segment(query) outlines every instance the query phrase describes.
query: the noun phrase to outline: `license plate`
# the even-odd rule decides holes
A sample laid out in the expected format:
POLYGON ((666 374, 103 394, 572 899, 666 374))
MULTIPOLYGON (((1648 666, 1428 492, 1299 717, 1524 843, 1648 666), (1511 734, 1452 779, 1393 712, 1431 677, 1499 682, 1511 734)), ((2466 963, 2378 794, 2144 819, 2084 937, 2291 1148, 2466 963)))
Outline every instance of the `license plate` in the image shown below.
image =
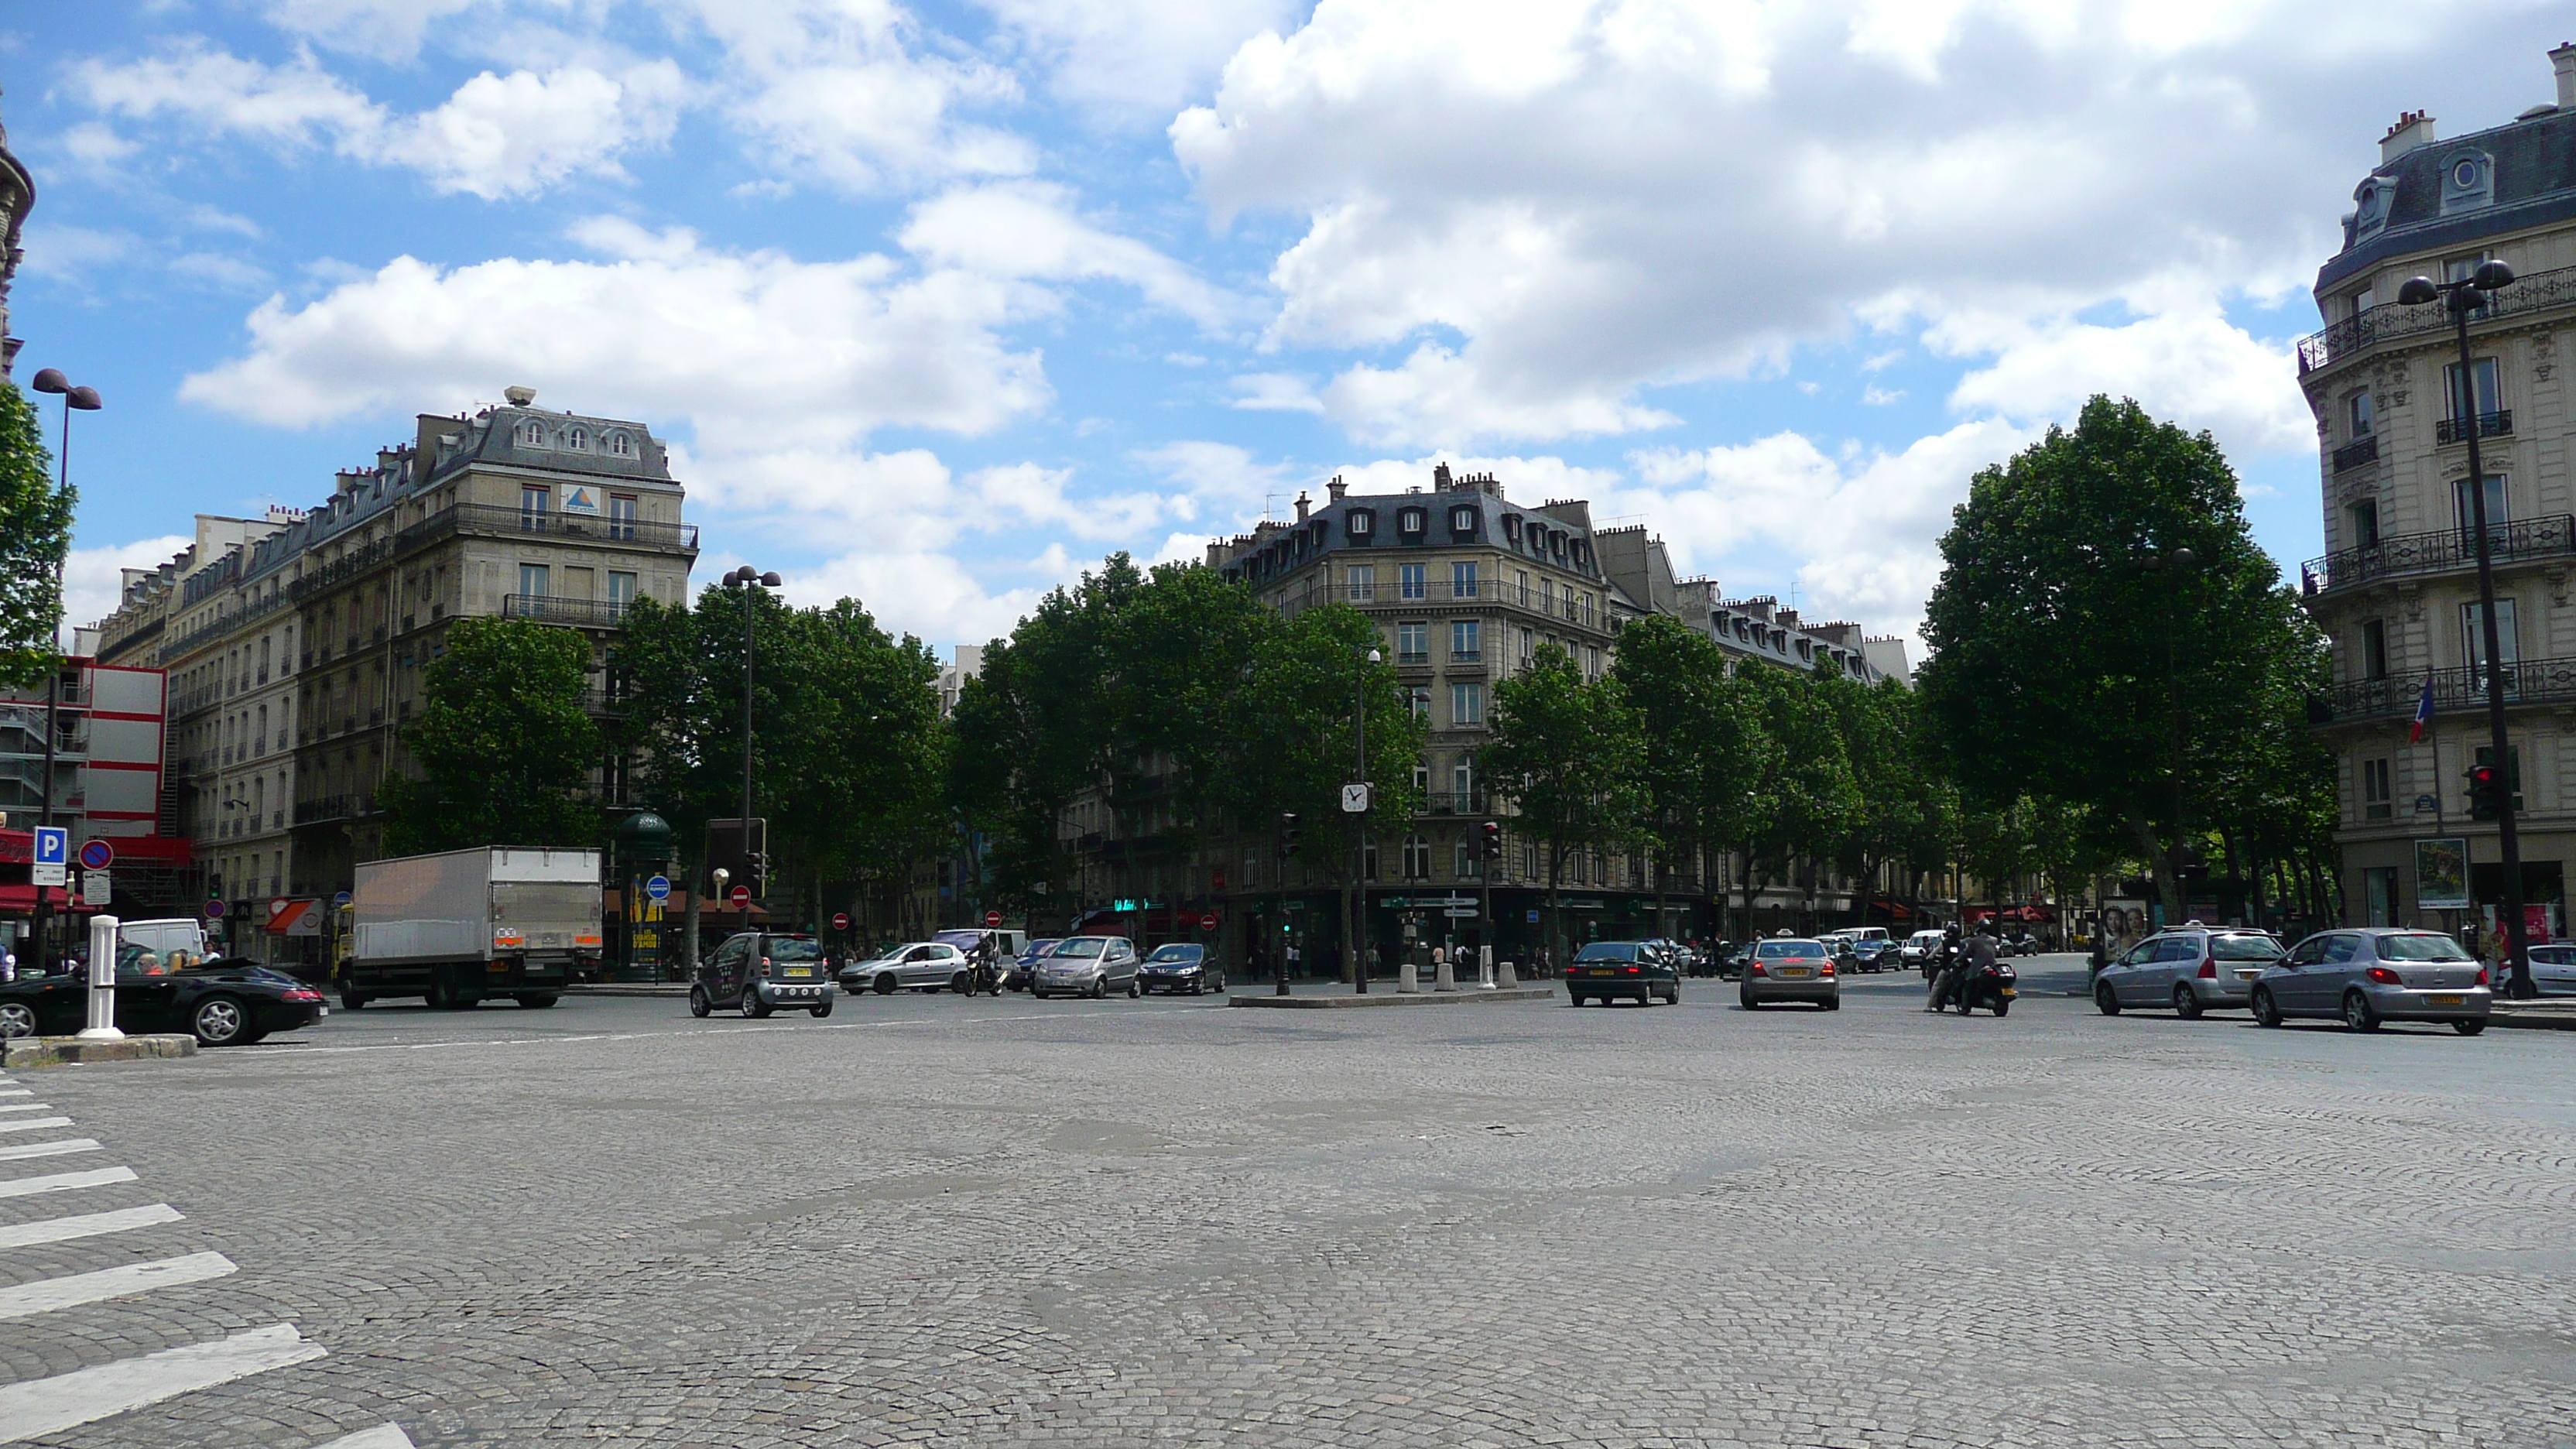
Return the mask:
POLYGON ((806 978, 812 975, 810 968, 793 968, 785 968, 784 975, 791 978, 806 978))
POLYGON ((2461 995, 2448 995, 2438 994, 2430 997, 2430 1003, 2437 1006, 2460 1006, 2465 1004, 2465 997, 2461 995))
POLYGON ((1780 969, 1778 974, 1785 978, 1804 978, 1811 975, 1810 969, 1805 967, 1785 967, 1780 969))
POLYGON ((2239 969, 2235 974, 2242 980, 2253 980, 2258 978, 2260 974, 2260 968, 2254 969, 2239 969))
POLYGON ((2013 999, 2017 998, 2017 991, 2015 988, 2007 987, 2001 990, 2000 996, 2005 999, 2013 999))

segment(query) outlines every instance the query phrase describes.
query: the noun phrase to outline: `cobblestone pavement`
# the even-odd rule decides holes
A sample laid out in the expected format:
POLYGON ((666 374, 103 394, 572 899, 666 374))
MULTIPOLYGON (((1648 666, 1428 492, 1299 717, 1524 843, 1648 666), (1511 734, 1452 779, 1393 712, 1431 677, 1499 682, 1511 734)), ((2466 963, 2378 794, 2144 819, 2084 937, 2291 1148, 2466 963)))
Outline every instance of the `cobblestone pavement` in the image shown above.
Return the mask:
POLYGON ((1922 1015, 1917 980, 1856 980, 1842 1012, 1739 1012, 1725 983, 1687 981, 1680 1009, 1549 1005, 1309 1015, 1223 1010, 1222 1000, 843 999, 831 1019, 690 1020, 676 1002, 624 999, 446 1014, 379 1005, 269 1044, 181 1061, 44 1069, 12 1085, 73 1125, 0 1135, 8 1146, 80 1135, 100 1151, 0 1162, 0 1308, 0 1384, 16 1385, 285 1325, 323 1352, 28 1440, 87 1449, 375 1444, 459 1445, 2033 1445, 2576 1445, 2576 1071, 2559 1034, 2254 1028, 2237 1015, 2189 1022, 2035 995, 2007 1020, 1922 1015), (230 1271, 52 1307, 72 1276, 210 1253, 230 1271), (182 1216, 74 1240, 20 1244, 43 1222, 159 1204, 182 1216), (114 1162, 136 1179, 12 1197, 7 1182, 114 1162))

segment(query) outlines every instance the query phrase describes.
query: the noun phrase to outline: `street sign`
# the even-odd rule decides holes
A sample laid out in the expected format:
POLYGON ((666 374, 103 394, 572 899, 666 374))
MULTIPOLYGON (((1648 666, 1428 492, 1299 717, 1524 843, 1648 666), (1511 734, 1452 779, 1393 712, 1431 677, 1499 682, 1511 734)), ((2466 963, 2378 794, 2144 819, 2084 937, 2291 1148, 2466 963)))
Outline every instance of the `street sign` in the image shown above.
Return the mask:
POLYGON ((986 928, 999 928, 1002 923, 1002 914, 997 911, 987 911, 984 916, 983 923, 986 928))
POLYGON ((1474 918, 1480 915, 1479 911, 1472 907, 1453 907, 1445 909, 1444 915, 1449 918, 1474 918))
POLYGON ((336 892, 333 898, 333 905, 340 907, 345 907, 350 905, 353 899, 351 893, 346 891, 336 892))
POLYGON ((737 885, 732 888, 729 894, 729 900, 737 908, 747 907, 752 898, 751 890, 746 886, 737 885))
POLYGON ((226 913, 226 903, 220 899, 208 899, 204 905, 204 914, 210 920, 220 920, 226 913))
POLYGON ((834 929, 840 931, 847 931, 850 926, 850 917, 845 913, 836 913, 832 918, 831 923, 834 929))
POLYGON ((82 846, 79 853, 79 861, 84 870, 99 871, 108 869, 114 861, 115 853, 112 845, 104 839, 93 839, 82 846))
POLYGON ((68 828, 38 826, 33 833, 32 884, 39 887, 61 887, 68 885, 68 828))
POLYGON ((645 894, 651 899, 658 902, 667 900, 671 890, 671 883, 666 876, 656 874, 646 881, 644 886, 645 894))
POLYGON ((1200 924, 1203 929, 1214 930, 1220 925, 1219 918, 1214 912, 1203 913, 1200 919, 1200 924))
POLYGON ((1370 785, 1363 783, 1344 785, 1341 789, 1341 808, 1344 813, 1366 813, 1369 808, 1370 785))
POLYGON ((1525 911, 1525 923, 1535 925, 1540 921, 1540 911, 1534 908, 1525 911))
POLYGON ((1306 903, 1298 900, 1284 901, 1284 910, 1291 912, 1303 912, 1306 908, 1306 903))
POLYGON ((81 879, 81 899, 83 904, 92 907, 101 907, 109 904, 111 897, 111 873, 104 869, 91 869, 83 871, 81 879))

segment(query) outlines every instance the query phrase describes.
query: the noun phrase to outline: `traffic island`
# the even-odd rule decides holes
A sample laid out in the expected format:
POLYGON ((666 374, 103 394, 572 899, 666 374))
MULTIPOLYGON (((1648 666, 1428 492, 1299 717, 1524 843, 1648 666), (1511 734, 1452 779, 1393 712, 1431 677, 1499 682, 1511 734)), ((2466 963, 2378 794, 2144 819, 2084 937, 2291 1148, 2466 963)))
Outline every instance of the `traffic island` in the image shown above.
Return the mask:
POLYGON ((1237 983, 1229 993, 1229 1007, 1273 1009, 1323 1009, 1457 1005, 1502 1002, 1525 1002, 1558 998, 1555 988, 1536 986, 1489 990, 1467 987, 1448 992, 1430 991, 1407 993, 1396 990, 1392 983, 1382 986, 1373 985, 1371 992, 1362 996, 1346 987, 1317 985, 1306 989, 1305 994, 1276 995, 1269 987, 1251 982, 1237 983))
POLYGON ((2576 999, 2561 998, 2521 1001, 2499 998, 2490 1003, 2489 1024, 2502 1028, 2524 1028, 2576 1030, 2576 999))
POLYGON ((185 1034, 147 1034, 107 1040, 87 1039, 71 1036, 13 1038, 0 1041, 0 1068, 40 1067, 60 1065, 193 1057, 199 1050, 195 1037, 185 1034))

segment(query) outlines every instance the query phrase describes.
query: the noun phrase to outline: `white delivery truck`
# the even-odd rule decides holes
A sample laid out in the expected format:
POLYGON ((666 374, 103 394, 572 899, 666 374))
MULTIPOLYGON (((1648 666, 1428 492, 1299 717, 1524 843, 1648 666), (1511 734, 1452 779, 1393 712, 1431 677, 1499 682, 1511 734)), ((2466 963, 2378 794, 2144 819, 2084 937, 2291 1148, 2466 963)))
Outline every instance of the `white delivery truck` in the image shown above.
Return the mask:
POLYGON ((600 854, 597 850, 488 847, 364 863, 356 867, 351 940, 340 984, 343 1006, 353 1010, 376 998, 419 996, 435 1008, 469 1009, 487 996, 510 996, 526 1007, 551 1007, 576 970, 595 965, 602 949, 603 907, 600 854))

